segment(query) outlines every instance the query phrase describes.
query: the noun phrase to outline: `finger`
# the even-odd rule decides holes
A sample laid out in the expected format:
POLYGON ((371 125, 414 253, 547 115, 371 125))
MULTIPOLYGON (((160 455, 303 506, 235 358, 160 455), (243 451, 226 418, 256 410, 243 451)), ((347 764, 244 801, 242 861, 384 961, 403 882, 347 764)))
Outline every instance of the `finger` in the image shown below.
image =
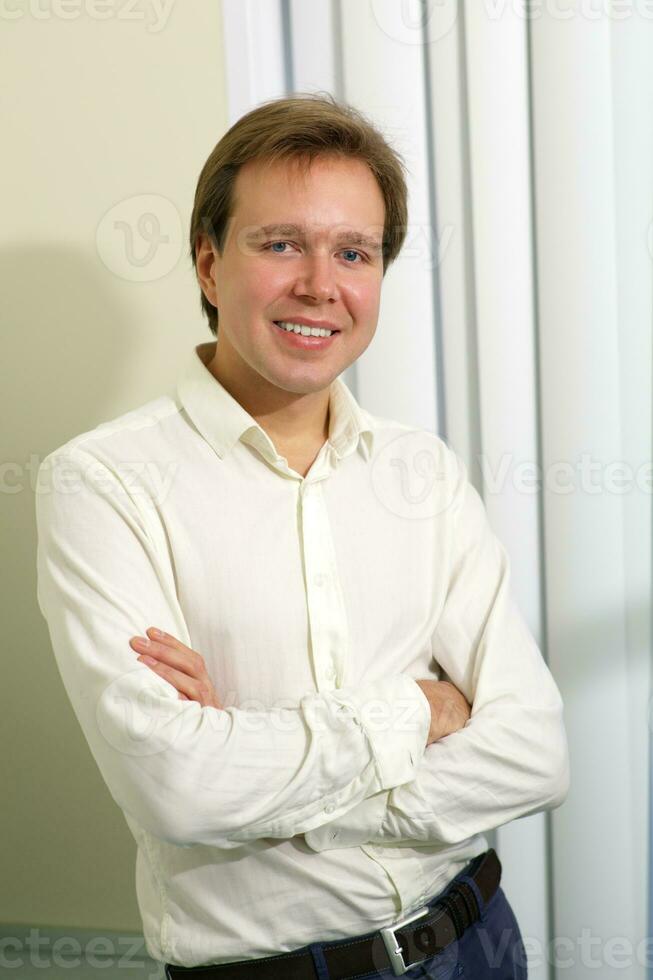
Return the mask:
POLYGON ((203 706, 212 706, 221 710, 222 705, 212 684, 205 684, 190 677, 183 672, 177 671, 165 664, 157 662, 150 666, 154 671, 174 686, 180 694, 185 694, 187 700, 193 700, 203 706))
POLYGON ((186 657, 188 662, 196 664, 194 676, 199 676, 199 670, 204 666, 204 661, 201 655, 190 647, 183 643, 171 634, 159 630, 155 627, 151 627, 146 630, 146 635, 153 641, 161 644, 170 649, 176 650, 186 657))
POLYGON ((154 657, 158 661, 166 664, 185 674, 189 677, 197 679, 196 660, 183 651, 164 643, 150 641, 147 645, 136 637, 129 640, 131 647, 138 653, 154 657))
POLYGON ((151 627, 146 630, 146 635, 152 640, 166 645, 173 648, 192 654, 197 653, 184 644, 171 634, 164 631, 159 630, 155 627, 151 627))
POLYGON ((137 658, 143 662, 152 670, 169 682, 178 692, 187 696, 187 699, 200 700, 196 681, 184 672, 177 670, 158 660, 153 663, 148 662, 149 658, 147 654, 137 658))

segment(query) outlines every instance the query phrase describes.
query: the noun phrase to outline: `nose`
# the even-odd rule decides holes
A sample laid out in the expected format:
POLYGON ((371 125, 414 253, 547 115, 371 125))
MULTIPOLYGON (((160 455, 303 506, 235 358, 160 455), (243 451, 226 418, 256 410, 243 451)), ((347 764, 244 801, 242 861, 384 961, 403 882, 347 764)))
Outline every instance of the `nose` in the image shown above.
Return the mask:
POLYGON ((312 254, 307 254, 303 256, 293 289, 293 293, 304 298, 310 298, 320 302, 339 299, 339 291, 336 272, 335 259, 326 251, 316 251, 312 254))

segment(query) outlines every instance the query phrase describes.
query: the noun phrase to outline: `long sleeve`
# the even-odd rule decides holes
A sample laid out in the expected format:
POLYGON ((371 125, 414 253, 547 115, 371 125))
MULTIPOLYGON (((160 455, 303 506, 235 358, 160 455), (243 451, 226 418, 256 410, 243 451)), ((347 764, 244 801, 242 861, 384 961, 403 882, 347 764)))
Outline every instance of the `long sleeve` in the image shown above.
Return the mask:
POLYGON ((365 843, 397 845, 419 842, 452 845, 526 815, 559 806, 567 795, 570 777, 568 748, 563 719, 563 701, 553 678, 510 593, 510 559, 490 527, 481 498, 469 480, 463 461, 454 454, 459 475, 451 503, 452 541, 448 589, 432 640, 432 656, 473 707, 465 727, 427 746, 414 781, 371 795, 342 817, 306 834, 308 844, 316 851, 365 843))
POLYGON ((204 844, 228 849, 261 837, 286 838, 311 830, 354 807, 367 796, 412 780, 424 753, 430 721, 429 703, 412 678, 400 674, 359 689, 347 688, 301 696, 298 708, 253 712, 229 706, 221 710, 178 699, 176 688, 136 659, 128 639, 154 623, 193 647, 177 595, 174 570, 156 525, 155 502, 116 467, 76 447, 67 446, 48 455, 41 465, 36 491, 38 604, 47 623, 59 673, 88 745, 115 802, 143 828, 158 838, 182 847, 204 844), (379 725, 379 703, 385 710, 385 722, 379 725), (374 719, 366 709, 374 706, 374 719))

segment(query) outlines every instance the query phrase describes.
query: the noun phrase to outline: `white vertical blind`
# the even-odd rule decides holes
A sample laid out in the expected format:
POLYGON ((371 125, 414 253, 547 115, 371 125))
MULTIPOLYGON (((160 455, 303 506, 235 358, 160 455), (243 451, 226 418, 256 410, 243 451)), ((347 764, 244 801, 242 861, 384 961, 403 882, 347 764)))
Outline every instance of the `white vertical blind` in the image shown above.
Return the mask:
MULTIPOLYGON (((572 784, 567 803, 553 814, 555 930, 578 939, 588 930, 602 941, 591 958, 575 945, 571 953, 574 979, 597 976, 596 956, 609 976, 607 937, 622 937, 631 947, 630 961, 618 974, 633 980, 646 975, 634 952, 645 933, 646 849, 641 820, 637 829, 632 811, 636 782, 646 782, 646 717, 629 684, 628 607, 624 497, 607 486, 608 466, 625 458, 617 261, 616 124, 625 107, 616 103, 612 45, 614 24, 608 17, 590 20, 579 15, 563 20, 546 15, 532 22, 537 244, 544 466, 551 483, 544 493, 547 611, 550 661, 563 693, 571 755, 572 784), (631 716, 636 703, 641 709, 636 720, 631 716)), ((645 335, 650 335, 650 305, 645 335)))
POLYGON ((650 779, 646 776, 650 764, 651 602, 651 547, 642 547, 642 542, 651 542, 651 494, 641 477, 651 472, 652 418, 652 389, 651 385, 653 300, 651 270, 653 259, 653 124, 653 19, 632 18, 611 24, 611 67, 613 83, 615 162, 615 190, 617 290, 622 426, 622 456, 633 474, 640 474, 640 481, 623 496, 628 686, 629 762, 631 771, 630 826, 625 833, 632 839, 635 864, 631 878, 632 904, 639 909, 636 925, 638 942, 644 934, 653 935, 653 921, 646 922, 646 893, 648 889, 648 917, 653 913, 650 895, 651 855, 646 846, 650 813, 650 779), (644 734, 647 720, 648 738, 644 734))
MULTIPOLYGON (((465 2, 463 39, 467 79, 467 116, 473 238, 471 257, 475 287, 480 441, 483 464, 482 492, 490 522, 509 553, 512 569, 512 587, 517 603, 538 642, 542 647, 540 566, 539 497, 533 490, 538 459, 530 159, 530 134, 526 22, 513 8, 506 8, 501 19, 492 20, 476 0, 465 2)), ((549 930, 547 900, 546 814, 536 814, 499 829, 496 842, 504 870, 502 882, 524 934, 546 945, 549 930)), ((544 980, 548 975, 547 963, 533 963, 528 974, 535 980, 544 980)))
POLYGON ((284 57, 284 38, 281 0, 267 0, 263 3, 258 0, 222 0, 224 51, 226 66, 228 104, 230 125, 256 105, 266 100, 283 96, 286 92, 286 69, 284 57))
POLYGON ((341 85, 339 62, 340 43, 338 25, 336 21, 337 13, 331 0, 311 0, 310 4, 302 0, 290 0, 290 14, 292 45, 290 54, 293 70, 294 91, 299 92, 326 91, 338 96, 341 85))
POLYGON ((430 98, 433 168, 433 189, 435 201, 436 225, 434 233, 438 246, 436 256, 438 275, 442 345, 440 375, 443 380, 443 418, 438 431, 465 460, 472 480, 480 492, 482 486, 475 462, 480 452, 480 425, 479 412, 472 221, 467 114, 467 73, 461 21, 452 21, 450 12, 443 4, 431 7, 425 25, 429 69, 426 81, 430 98))

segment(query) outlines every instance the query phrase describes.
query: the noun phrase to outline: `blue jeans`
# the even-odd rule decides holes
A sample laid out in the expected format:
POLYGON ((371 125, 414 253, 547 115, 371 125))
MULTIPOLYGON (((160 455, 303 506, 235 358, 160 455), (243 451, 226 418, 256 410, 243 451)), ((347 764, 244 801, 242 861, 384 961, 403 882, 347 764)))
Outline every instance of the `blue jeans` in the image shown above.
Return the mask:
MULTIPOLYGON (((443 897, 459 882, 466 882, 474 891, 480 910, 480 918, 466 929, 460 938, 453 941, 439 953, 411 967, 403 976, 408 980, 456 980, 461 977, 470 980, 527 980, 527 959, 522 937, 513 911, 500 885, 486 906, 475 882, 467 875, 469 864, 453 879, 441 893, 428 901, 429 906, 443 897)), ((333 943, 311 943, 310 946, 319 980, 331 980, 322 951, 333 943)), ((357 980, 390 980, 395 977, 391 967, 383 968, 357 976, 357 980)), ((387 962, 385 948, 381 942, 378 955, 379 964, 387 962)))

